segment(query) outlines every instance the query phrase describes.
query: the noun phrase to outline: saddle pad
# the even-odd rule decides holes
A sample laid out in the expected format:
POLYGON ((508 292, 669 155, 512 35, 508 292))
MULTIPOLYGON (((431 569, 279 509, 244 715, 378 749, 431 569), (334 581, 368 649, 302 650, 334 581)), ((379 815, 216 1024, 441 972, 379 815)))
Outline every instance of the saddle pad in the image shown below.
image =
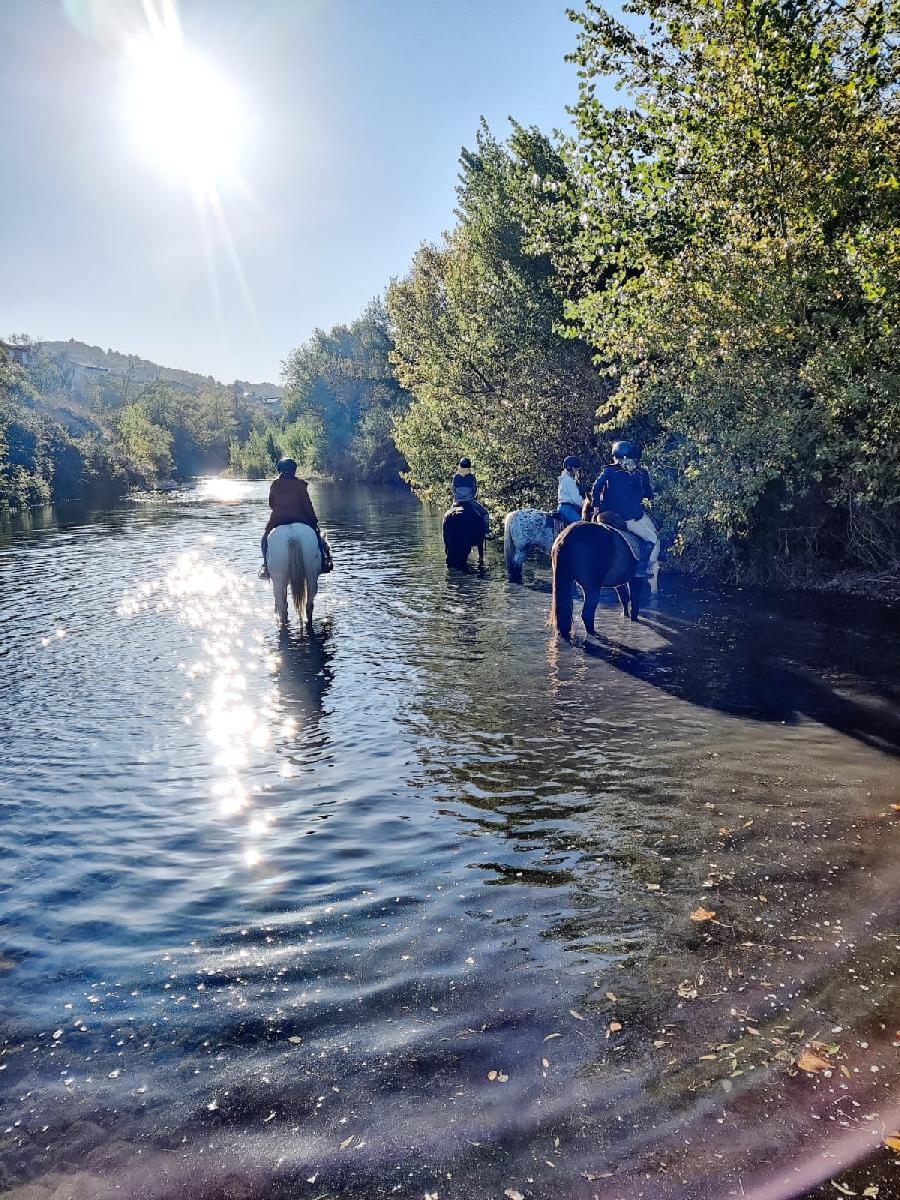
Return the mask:
POLYGON ((641 555, 641 544, 642 540, 635 535, 628 531, 619 529, 611 525, 604 526, 611 530, 624 539, 629 549, 636 560, 640 563, 641 555))

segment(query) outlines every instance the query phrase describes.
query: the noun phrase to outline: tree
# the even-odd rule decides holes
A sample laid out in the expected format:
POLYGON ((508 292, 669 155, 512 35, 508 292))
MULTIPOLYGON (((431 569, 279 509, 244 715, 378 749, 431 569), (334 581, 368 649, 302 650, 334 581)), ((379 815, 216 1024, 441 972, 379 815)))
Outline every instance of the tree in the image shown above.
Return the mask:
POLYGON ((553 265, 547 253, 530 252, 523 215, 535 163, 549 164, 564 177, 565 168, 546 136, 515 125, 509 148, 500 145, 483 123, 473 151, 462 151, 456 228, 438 246, 424 245, 417 254, 409 275, 389 288, 388 308, 397 345, 392 356, 399 380, 416 398, 397 424, 396 443, 409 464, 407 478, 422 496, 445 496, 456 461, 463 452, 473 456, 486 501, 499 508, 553 501, 561 459, 573 451, 591 459, 594 411, 604 392, 585 342, 562 337, 563 303, 553 286, 553 265))
POLYGON ((829 4, 812 0, 637 0, 626 8, 648 26, 642 37, 589 1, 579 23, 580 99, 574 111, 577 134, 566 153, 574 184, 554 205, 534 206, 531 237, 550 246, 569 316, 596 351, 599 366, 618 378, 618 386, 599 414, 603 429, 634 433, 649 445, 675 544, 689 563, 744 574, 750 566, 769 574, 785 550, 851 554, 850 517, 866 511, 888 540, 896 529, 900 488, 900 308, 900 141, 896 5, 876 0, 829 4), (613 76, 631 103, 607 108, 595 96, 596 79, 613 76))
POLYGON ((124 407, 118 416, 117 431, 121 447, 131 472, 143 482, 152 484, 172 473, 175 465, 171 454, 172 436, 166 429, 152 421, 146 409, 139 402, 124 407))
POLYGON ((292 426, 296 437, 303 429, 302 446, 298 448, 306 468, 347 477, 361 476, 370 480, 395 480, 402 463, 391 441, 393 416, 405 410, 411 399, 395 378, 390 361, 393 342, 384 303, 375 299, 352 324, 334 326, 328 334, 318 328, 308 342, 291 353, 284 367, 285 390, 283 408, 286 435, 292 426))

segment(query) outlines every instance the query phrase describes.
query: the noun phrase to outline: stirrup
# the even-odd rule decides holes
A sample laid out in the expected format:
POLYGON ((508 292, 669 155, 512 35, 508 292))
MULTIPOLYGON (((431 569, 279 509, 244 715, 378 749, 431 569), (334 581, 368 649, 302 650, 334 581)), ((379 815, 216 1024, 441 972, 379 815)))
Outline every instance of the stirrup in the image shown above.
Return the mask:
POLYGON ((259 568, 258 577, 259 579, 269 581, 271 578, 267 564, 264 562, 260 569, 259 568))

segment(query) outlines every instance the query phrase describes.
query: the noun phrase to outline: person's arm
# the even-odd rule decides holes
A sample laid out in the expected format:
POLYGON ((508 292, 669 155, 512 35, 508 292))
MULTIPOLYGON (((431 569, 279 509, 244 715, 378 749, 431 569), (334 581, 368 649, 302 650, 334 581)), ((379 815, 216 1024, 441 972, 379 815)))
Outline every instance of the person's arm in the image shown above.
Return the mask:
POLYGON ((652 502, 654 498, 654 494, 648 471, 644 468, 643 473, 643 481, 642 498, 652 502))
POLYGON ((595 509, 599 509, 602 503, 603 495, 605 491, 608 480, 608 470, 604 469, 598 477, 593 486, 592 493, 592 504, 595 509))
POLYGON ((298 496, 300 503, 300 508, 307 521, 316 529, 318 529, 318 519, 311 500, 309 496, 307 484, 303 481, 298 480, 299 487, 298 492, 298 496))
POLYGON ((475 476, 474 471, 469 477, 471 481, 472 489, 473 487, 473 499, 477 498, 478 490, 478 485, 476 476, 475 476))
POLYGON ((275 482, 274 480, 270 487, 269 491, 268 504, 270 509, 274 509, 275 507, 274 491, 275 487, 275 482))

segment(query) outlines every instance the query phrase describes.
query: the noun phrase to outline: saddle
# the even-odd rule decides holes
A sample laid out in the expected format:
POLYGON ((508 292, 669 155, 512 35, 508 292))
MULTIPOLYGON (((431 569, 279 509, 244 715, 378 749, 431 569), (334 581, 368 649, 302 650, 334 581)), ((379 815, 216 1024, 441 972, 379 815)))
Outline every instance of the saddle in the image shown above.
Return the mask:
POLYGON ((612 530, 622 537, 639 566, 645 566, 644 559, 649 559, 651 544, 631 533, 627 528, 625 519, 618 513, 608 510, 598 512, 596 521, 612 530))

